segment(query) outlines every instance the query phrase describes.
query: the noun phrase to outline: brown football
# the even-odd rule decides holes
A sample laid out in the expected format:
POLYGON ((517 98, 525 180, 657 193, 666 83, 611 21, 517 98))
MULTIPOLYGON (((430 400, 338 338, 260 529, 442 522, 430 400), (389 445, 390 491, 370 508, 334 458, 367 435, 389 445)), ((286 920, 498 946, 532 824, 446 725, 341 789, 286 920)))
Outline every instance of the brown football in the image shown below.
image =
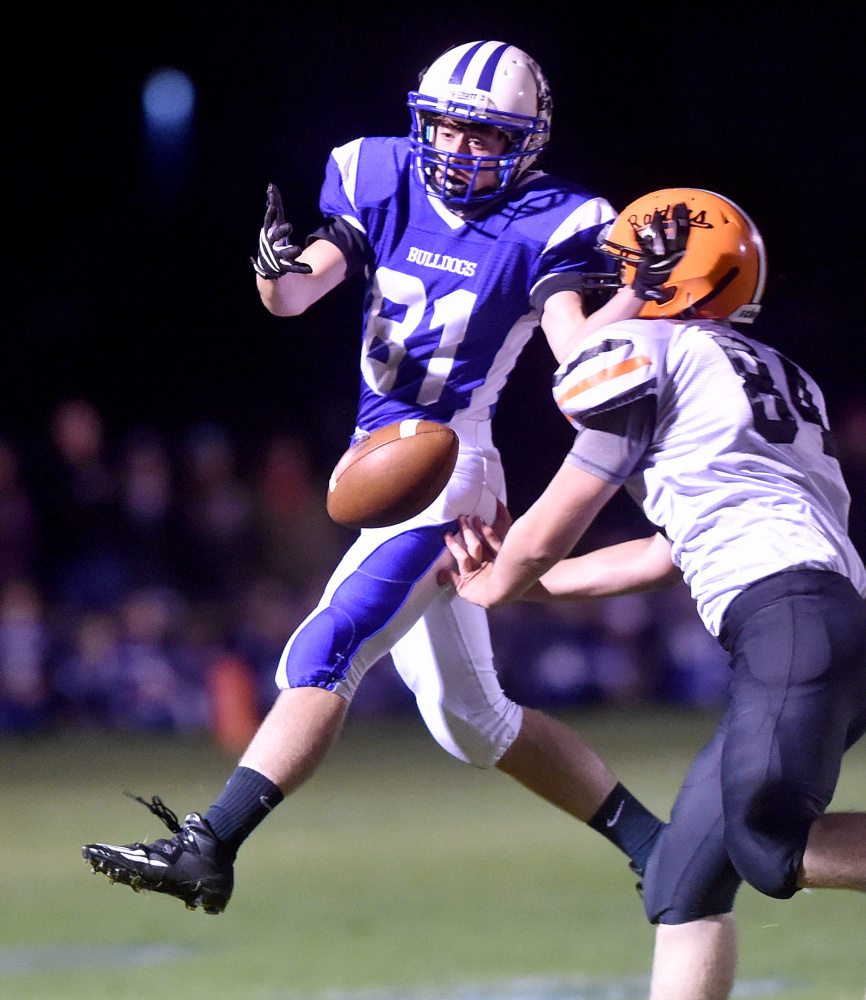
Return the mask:
POLYGON ((458 436, 447 426, 431 421, 408 419, 379 428, 347 450, 336 465, 330 479, 327 500, 327 511, 334 522, 350 528, 383 527, 404 521, 423 511, 443 490, 454 469, 458 451, 458 436))

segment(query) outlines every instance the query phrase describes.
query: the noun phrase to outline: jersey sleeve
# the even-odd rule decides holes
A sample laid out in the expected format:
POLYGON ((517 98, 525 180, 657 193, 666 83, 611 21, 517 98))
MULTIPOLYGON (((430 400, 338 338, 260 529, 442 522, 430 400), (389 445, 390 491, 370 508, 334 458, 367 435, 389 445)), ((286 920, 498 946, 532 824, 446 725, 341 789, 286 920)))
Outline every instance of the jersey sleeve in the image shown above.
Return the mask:
POLYGON ((592 198, 585 201, 562 222, 550 236, 539 258, 538 266, 530 293, 530 303, 539 316, 549 295, 562 290, 573 290, 582 294, 584 274, 612 274, 615 267, 615 261, 598 250, 599 238, 615 217, 612 207, 602 198, 592 198))
POLYGON ((655 424, 655 397, 648 396, 614 410, 608 411, 591 420, 591 425, 581 426, 566 460, 571 464, 583 469, 610 483, 622 484, 631 476, 652 441, 655 424))
POLYGON ((363 230, 363 225, 358 208, 356 195, 362 150, 363 139, 357 139, 332 150, 326 166, 325 176, 320 193, 320 210, 325 217, 340 216, 363 230))
POLYGON ((364 270, 365 265, 372 263, 373 257, 371 250, 364 234, 340 216, 333 216, 307 237, 306 244, 308 245, 317 240, 322 239, 335 245, 341 252, 346 260, 347 268, 346 278, 364 270))
POLYGON ((347 260, 347 276, 357 273, 369 263, 370 251, 361 211, 358 206, 357 190, 364 139, 357 139, 331 151, 320 195, 320 209, 327 221, 307 239, 308 244, 317 239, 325 239, 338 247, 347 260))

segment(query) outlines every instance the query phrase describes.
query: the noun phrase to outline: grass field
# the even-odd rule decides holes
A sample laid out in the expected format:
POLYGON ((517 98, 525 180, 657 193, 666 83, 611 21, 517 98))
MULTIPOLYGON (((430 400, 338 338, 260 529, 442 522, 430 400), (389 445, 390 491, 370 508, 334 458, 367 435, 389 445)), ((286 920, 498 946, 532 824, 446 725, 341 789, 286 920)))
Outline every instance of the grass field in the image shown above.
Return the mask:
MULTIPOLYGON (((145 1000, 174 996, 189 1000, 299 1000, 637 1000, 645 995, 653 941, 625 861, 604 839, 533 797, 500 773, 476 771, 449 759, 415 720, 352 719, 331 757, 311 782, 275 812, 249 840, 238 859, 236 892, 226 913, 214 918, 157 894, 137 894, 90 874, 79 847, 92 839, 121 843, 164 835, 160 822, 120 793, 158 794, 178 812, 207 808, 234 764, 207 740, 66 733, 28 742, 0 741, 0 998, 14 1000, 145 1000)), ((862 1000, 866 977, 866 897, 848 892, 803 893, 783 904, 743 889, 737 905, 742 940, 737 996, 798 1000, 862 1000)), ((711 715, 680 711, 592 712, 569 716, 634 791, 665 816, 687 764, 714 724, 711 715)), ((848 754, 834 807, 866 806, 866 746, 848 754)))

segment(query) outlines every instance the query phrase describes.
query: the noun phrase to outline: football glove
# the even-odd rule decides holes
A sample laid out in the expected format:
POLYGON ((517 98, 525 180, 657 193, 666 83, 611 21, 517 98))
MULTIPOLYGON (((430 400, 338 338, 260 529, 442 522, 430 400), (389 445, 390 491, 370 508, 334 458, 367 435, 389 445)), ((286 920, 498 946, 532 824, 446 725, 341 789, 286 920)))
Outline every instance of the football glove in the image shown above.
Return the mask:
POLYGON ((689 231, 689 212, 684 202, 673 206, 669 233, 663 214, 656 209, 651 223, 638 234, 641 251, 641 259, 637 266, 632 286, 639 299, 661 303, 668 301, 674 294, 673 289, 666 289, 662 287, 669 278, 674 268, 685 255, 689 231))
POLYGON ((312 270, 310 265, 295 261, 304 248, 290 243, 293 226, 285 220, 281 195, 275 184, 268 184, 266 210, 263 227, 260 232, 257 258, 251 258, 256 273, 265 279, 274 280, 288 273, 309 274, 312 270))

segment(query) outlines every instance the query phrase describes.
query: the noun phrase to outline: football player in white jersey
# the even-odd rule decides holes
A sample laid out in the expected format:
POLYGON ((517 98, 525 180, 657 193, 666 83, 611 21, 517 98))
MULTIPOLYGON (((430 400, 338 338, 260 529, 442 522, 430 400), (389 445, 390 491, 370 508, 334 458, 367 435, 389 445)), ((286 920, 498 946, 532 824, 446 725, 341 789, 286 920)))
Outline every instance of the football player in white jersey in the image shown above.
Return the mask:
POLYGON ((243 840, 274 806, 313 772, 338 734, 355 690, 367 669, 389 651, 433 736, 456 758, 480 767, 497 767, 611 839, 640 871, 662 824, 627 792, 592 750, 570 728, 511 701, 500 688, 493 662, 485 613, 437 582, 438 570, 451 561, 442 537, 463 512, 493 518, 505 481, 490 429, 498 397, 522 347, 540 324, 558 361, 567 357, 585 323, 600 325, 598 314, 584 318, 581 277, 607 265, 596 249, 598 231, 616 215, 604 199, 534 168, 550 134, 551 104, 548 84, 529 55, 503 42, 481 41, 457 46, 433 62, 409 97, 413 126, 410 136, 360 138, 332 151, 319 201, 325 223, 302 247, 293 244, 278 190, 270 185, 255 267, 260 297, 272 314, 295 317, 352 274, 366 276, 357 437, 404 418, 435 420, 454 428, 460 444, 455 472, 442 494, 426 511, 402 525, 362 531, 329 582, 319 605, 289 640, 278 667, 279 696, 219 798, 204 816, 192 812, 183 824, 157 799, 150 805, 176 836, 150 844, 85 846, 84 857, 114 880, 167 893, 215 914, 224 908, 231 892, 234 855, 243 840))
POLYGON ((827 814, 844 753, 866 729, 866 571, 847 534, 849 497, 832 445, 822 393, 813 380, 786 356, 734 329, 733 322, 751 322, 759 308, 766 267, 761 235, 741 208, 712 192, 674 188, 640 198, 621 213, 602 244, 620 263, 621 286, 609 303, 619 319, 581 339, 555 375, 554 397, 578 431, 572 450, 542 496, 508 531, 504 541, 477 519, 461 519, 461 531, 447 540, 460 570, 445 573, 463 597, 486 607, 514 601, 614 595, 686 580, 705 625, 731 655, 730 706, 711 743, 698 755, 647 864, 642 886, 647 916, 658 925, 651 1000, 722 1000, 730 995, 737 963, 733 900, 742 881, 775 898, 789 898, 802 887, 866 889, 866 813, 827 814), (578 557, 566 558, 602 506, 623 484, 660 533, 578 557))

